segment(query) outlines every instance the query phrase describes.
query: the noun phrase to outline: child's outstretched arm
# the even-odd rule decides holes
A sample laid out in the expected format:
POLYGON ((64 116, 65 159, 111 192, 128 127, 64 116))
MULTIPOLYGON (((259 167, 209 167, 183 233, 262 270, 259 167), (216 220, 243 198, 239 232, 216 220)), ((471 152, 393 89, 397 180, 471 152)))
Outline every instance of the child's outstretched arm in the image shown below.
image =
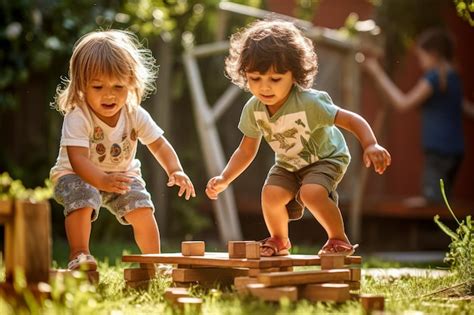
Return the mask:
POLYGON ((387 150, 378 144, 375 136, 370 126, 364 118, 357 114, 343 109, 339 109, 335 119, 335 124, 339 127, 346 129, 355 135, 358 139, 362 146, 364 151, 363 156, 363 160, 366 167, 370 167, 372 163, 376 172, 382 174, 391 162, 391 157, 387 150))
POLYGON ((227 188, 230 183, 236 178, 248 167, 255 157, 260 144, 261 138, 251 138, 244 135, 239 146, 235 151, 221 174, 210 179, 206 187, 206 193, 209 198, 215 200, 218 194, 227 188))
POLYGON ((130 177, 122 173, 107 173, 101 170, 90 161, 89 156, 89 148, 85 147, 71 146, 67 146, 68 158, 75 173, 88 183, 100 190, 110 192, 122 194, 130 190, 129 186, 132 181, 130 177))
POLYGON ((190 179, 184 172, 178 157, 174 149, 164 136, 162 136, 147 146, 150 151, 165 171, 169 178, 167 186, 171 187, 175 185, 180 187, 178 194, 181 197, 184 193, 187 201, 191 196, 195 198, 195 189, 190 179))
POLYGON ((405 93, 399 88, 395 84, 389 77, 376 59, 372 57, 367 57, 362 64, 364 69, 374 80, 382 92, 388 99, 391 105, 398 110, 402 111, 410 109, 422 104, 433 92, 429 83, 423 78, 419 80, 417 84, 412 87, 411 90, 405 93))

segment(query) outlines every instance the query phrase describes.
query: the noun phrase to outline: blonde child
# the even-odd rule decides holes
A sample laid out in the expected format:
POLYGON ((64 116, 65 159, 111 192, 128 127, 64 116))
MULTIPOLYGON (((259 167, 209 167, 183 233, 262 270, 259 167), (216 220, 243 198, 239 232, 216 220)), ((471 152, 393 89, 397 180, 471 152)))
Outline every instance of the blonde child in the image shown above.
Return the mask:
POLYGON ((154 207, 141 175, 140 161, 135 158, 138 140, 148 148, 168 175, 168 186, 179 185, 179 196, 185 195, 186 200, 195 195, 193 184, 185 173, 173 148, 163 135, 163 131, 153 120, 147 111, 140 106, 141 101, 153 90, 158 68, 150 51, 142 46, 134 34, 118 30, 90 32, 78 40, 74 47, 69 68, 69 77, 63 89, 59 88, 55 103, 56 107, 64 116, 59 153, 55 166, 51 169, 50 176, 54 184, 54 197, 64 208, 66 232, 70 249, 68 268, 96 270, 97 264, 89 249, 91 222, 97 219, 100 207, 104 206, 113 213, 121 224, 132 225, 135 240, 142 253, 160 253, 159 231, 154 215, 154 207))
MULTIPOLYGON (((409 198, 404 202, 410 206, 423 206, 429 203, 437 203, 442 202, 442 196, 440 192, 439 180, 443 178, 448 195, 451 191, 453 184, 464 154, 464 138, 462 124, 463 96, 461 80, 452 63, 454 51, 454 43, 452 37, 446 30, 434 28, 425 31, 418 37, 416 48, 417 57, 424 74, 412 88, 406 93, 400 90, 388 76, 374 57, 367 56, 363 65, 367 72, 372 78, 394 108, 400 111, 406 111, 417 107, 421 108, 422 118, 422 143, 425 159, 422 186, 423 196, 409 198)), ((465 106, 465 111, 469 112, 472 107, 465 106)))
POLYGON ((311 212, 327 232, 328 240, 318 254, 353 254, 356 245, 351 245, 345 233, 342 216, 337 204, 338 199, 336 188, 346 170, 350 160, 350 154, 342 134, 336 126, 351 131, 359 140, 364 150, 363 159, 367 167, 373 164, 376 172, 382 174, 390 163, 390 155, 377 141, 369 125, 361 116, 336 106, 326 92, 310 89, 317 71, 317 59, 312 42, 301 33, 292 23, 284 21, 257 21, 231 37, 229 55, 226 60, 226 73, 235 84, 244 89, 248 89, 253 95, 244 107, 239 124, 243 137, 240 144, 219 176, 211 178, 207 184, 206 193, 210 199, 214 199, 237 177, 248 167, 257 153, 262 135, 276 154, 276 162, 269 172, 262 191, 262 210, 270 237, 262 241, 261 256, 288 255, 291 245, 288 235, 288 220, 302 217, 304 206, 311 212))

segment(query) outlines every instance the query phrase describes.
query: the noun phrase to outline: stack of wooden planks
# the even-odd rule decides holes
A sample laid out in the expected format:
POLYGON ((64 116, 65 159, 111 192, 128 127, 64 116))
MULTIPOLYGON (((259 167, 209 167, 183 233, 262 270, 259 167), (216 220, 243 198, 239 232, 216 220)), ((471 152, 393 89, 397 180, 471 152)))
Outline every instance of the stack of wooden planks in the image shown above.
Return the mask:
POLYGON ((360 289, 361 271, 361 256, 338 256, 296 255, 265 257, 260 257, 259 243, 252 241, 236 241, 228 243, 228 252, 205 252, 204 242, 182 242, 182 253, 137 255, 126 255, 121 259, 125 262, 131 262, 140 263, 140 268, 126 269, 124 274, 127 285, 133 287, 144 284, 152 278, 156 273, 147 271, 155 264, 173 264, 172 279, 176 287, 187 287, 197 284, 207 287, 233 285, 238 293, 252 295, 267 301, 276 301, 284 297, 292 301, 303 299, 314 301, 328 301, 341 302, 349 300, 351 296, 350 291, 360 289), (294 271, 294 267, 308 267, 312 270, 294 271))

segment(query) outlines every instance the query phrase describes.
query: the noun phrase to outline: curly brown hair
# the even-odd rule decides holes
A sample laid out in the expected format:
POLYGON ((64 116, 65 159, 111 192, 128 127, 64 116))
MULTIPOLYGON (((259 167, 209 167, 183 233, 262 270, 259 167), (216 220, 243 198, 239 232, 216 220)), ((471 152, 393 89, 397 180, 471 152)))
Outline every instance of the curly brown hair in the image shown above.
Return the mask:
POLYGON ((280 20, 259 20, 249 25, 231 36, 229 54, 225 61, 225 72, 232 82, 241 88, 248 90, 246 75, 247 72, 256 72, 265 73, 273 67, 274 71, 281 73, 291 72, 297 84, 301 87, 306 89, 311 87, 318 68, 317 58, 312 41, 308 38, 291 22, 280 20))

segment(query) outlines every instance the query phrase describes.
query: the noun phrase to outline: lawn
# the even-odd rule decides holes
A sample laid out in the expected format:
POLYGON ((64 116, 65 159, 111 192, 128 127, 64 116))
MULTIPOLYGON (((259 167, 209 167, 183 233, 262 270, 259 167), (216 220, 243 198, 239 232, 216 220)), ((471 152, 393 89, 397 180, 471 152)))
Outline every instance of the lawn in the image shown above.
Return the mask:
MULTIPOLYGON (((119 244, 104 246, 96 244, 91 247, 99 260, 100 283, 94 286, 80 279, 57 279, 51 283, 52 290, 51 299, 45 301, 41 307, 31 299, 25 307, 19 307, 0 298, 0 314, 109 314, 169 314, 196 313, 189 309, 181 310, 165 301, 163 297, 164 290, 171 285, 171 279, 166 276, 154 279, 147 290, 126 289, 123 277, 123 269, 131 267, 129 263, 122 263, 120 259, 122 252, 135 253, 139 251, 131 244, 119 244)), ((420 269, 399 269, 405 266, 398 263, 375 260, 369 257, 364 257, 362 286, 361 293, 370 293, 383 294, 385 298, 385 310, 390 314, 474 314, 473 296, 462 290, 463 286, 457 286, 461 280, 456 274, 448 272, 439 272, 439 268, 434 264, 420 272, 420 269)), ((192 291, 195 296, 203 298, 202 314, 364 314, 358 302, 352 301, 340 304, 328 303, 311 303, 304 300, 294 303, 282 299, 279 303, 266 303, 250 296, 239 296, 230 288, 205 290, 197 286, 192 291)), ((66 257, 62 255, 65 244, 55 241, 54 254, 55 266, 64 267, 66 257)), ((314 249, 296 248, 300 252, 314 252, 314 249)), ((172 244, 171 246, 163 251, 176 251, 172 244)))

